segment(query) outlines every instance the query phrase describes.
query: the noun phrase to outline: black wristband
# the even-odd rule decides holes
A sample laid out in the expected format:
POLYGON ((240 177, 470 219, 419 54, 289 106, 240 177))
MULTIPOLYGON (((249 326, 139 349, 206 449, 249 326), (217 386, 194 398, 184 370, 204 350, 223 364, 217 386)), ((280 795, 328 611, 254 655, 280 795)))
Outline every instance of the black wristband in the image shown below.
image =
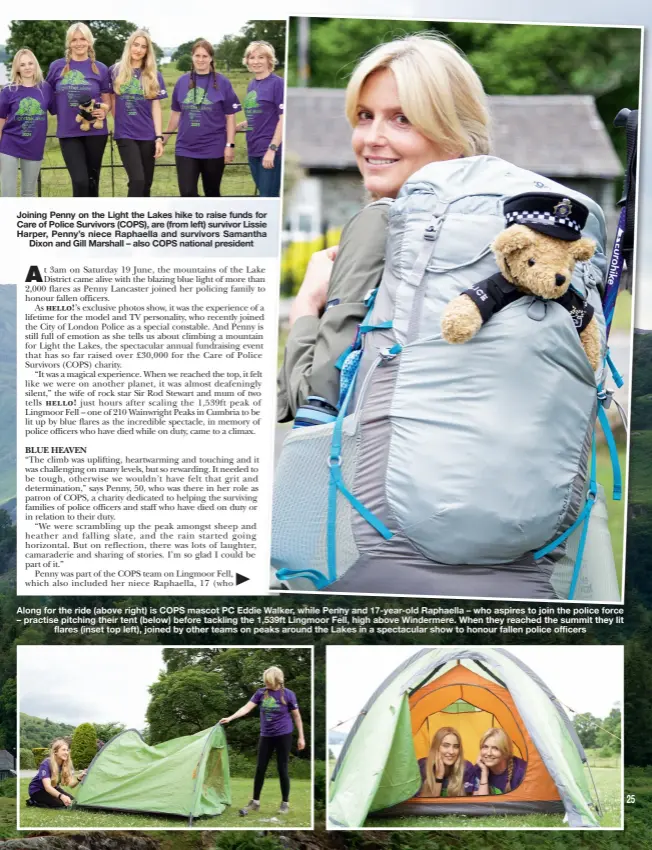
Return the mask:
POLYGON ((445 777, 440 777, 442 778, 436 777, 435 778, 435 782, 440 784, 444 782, 445 777))

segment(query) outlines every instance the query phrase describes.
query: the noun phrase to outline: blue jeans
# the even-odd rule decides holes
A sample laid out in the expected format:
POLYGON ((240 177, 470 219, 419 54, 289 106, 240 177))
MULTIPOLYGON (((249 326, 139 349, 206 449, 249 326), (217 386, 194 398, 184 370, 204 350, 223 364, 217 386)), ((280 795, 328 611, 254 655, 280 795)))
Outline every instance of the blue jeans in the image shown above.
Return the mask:
POLYGON ((279 197, 280 193, 281 173, 281 160, 277 153, 273 168, 268 170, 262 166, 263 156, 255 157, 249 156, 248 158, 251 174, 261 197, 279 197))

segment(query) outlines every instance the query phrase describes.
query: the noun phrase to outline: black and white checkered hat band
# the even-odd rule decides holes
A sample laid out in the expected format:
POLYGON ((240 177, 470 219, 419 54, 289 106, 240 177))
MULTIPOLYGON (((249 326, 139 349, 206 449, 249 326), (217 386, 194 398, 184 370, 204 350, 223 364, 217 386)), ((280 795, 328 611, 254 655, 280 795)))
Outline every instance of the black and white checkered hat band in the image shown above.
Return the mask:
POLYGON ((507 213, 506 218, 507 224, 520 223, 524 224, 535 223, 551 225, 558 225, 568 227, 578 232, 581 232, 581 227, 577 222, 570 218, 557 216, 549 212, 527 211, 514 211, 507 213))

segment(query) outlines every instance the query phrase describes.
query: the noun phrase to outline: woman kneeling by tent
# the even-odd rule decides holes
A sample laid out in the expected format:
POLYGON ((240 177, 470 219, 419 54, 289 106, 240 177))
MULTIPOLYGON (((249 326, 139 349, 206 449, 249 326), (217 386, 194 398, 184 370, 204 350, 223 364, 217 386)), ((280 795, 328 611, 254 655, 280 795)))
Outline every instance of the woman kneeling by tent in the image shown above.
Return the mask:
POLYGON ((264 782, 266 769, 273 753, 276 752, 282 799, 278 812, 283 815, 289 813, 289 798, 290 784, 288 766, 293 734, 293 720, 298 730, 298 738, 297 749, 302 750, 306 747, 301 716, 299 710, 296 695, 284 685, 284 675, 279 667, 270 667, 263 672, 264 688, 259 688, 247 703, 230 716, 223 718, 218 722, 224 725, 251 712, 259 704, 261 728, 254 785, 253 796, 249 803, 239 811, 243 816, 260 808, 260 796, 264 782))
POLYGON ((76 787, 86 774, 86 770, 81 771, 75 776, 68 743, 63 739, 56 739, 51 745, 49 756, 44 759, 39 766, 37 774, 30 783, 28 805, 52 808, 65 808, 71 806, 72 798, 59 786, 76 787))

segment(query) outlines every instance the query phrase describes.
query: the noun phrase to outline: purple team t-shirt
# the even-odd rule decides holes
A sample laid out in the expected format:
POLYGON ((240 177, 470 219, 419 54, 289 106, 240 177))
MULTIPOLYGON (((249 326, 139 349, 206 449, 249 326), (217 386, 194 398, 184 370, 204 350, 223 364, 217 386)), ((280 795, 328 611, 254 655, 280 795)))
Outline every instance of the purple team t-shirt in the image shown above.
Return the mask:
POLYGON ((51 779, 51 768, 49 758, 45 758, 40 764, 37 773, 30 783, 28 791, 30 796, 40 791, 44 791, 43 779, 47 778, 51 779))
POLYGON ((266 688, 259 688, 252 697, 250 701, 260 706, 261 736, 268 737, 288 734, 293 731, 293 723, 290 711, 298 709, 296 694, 290 690, 285 688, 274 691, 266 688))
POLYGON ((25 160, 42 161, 48 126, 48 111, 52 105, 53 93, 51 86, 44 81, 38 85, 29 87, 7 85, 0 93, 0 118, 6 119, 0 140, 0 153, 25 160))
MULTIPOLYGON (((127 83, 122 85, 119 93, 115 88, 114 84, 118 69, 117 65, 113 65, 109 73, 115 98, 114 129, 114 138, 119 139, 128 139, 138 141, 154 141, 156 134, 152 114, 152 99, 145 98, 140 79, 141 75, 141 69, 134 69, 131 80, 127 83)), ((157 72, 159 93, 153 100, 161 100, 169 97, 161 73, 157 72)))
POLYGON ((62 76, 66 63, 66 58, 53 61, 47 75, 47 82, 53 87, 55 95, 53 110, 57 116, 57 137, 63 138, 92 135, 106 135, 108 131, 106 118, 101 129, 95 129, 92 125, 88 131, 81 130, 80 125, 76 120, 79 105, 93 98, 99 102, 103 93, 109 93, 111 89, 108 68, 101 62, 94 62, 98 72, 93 71, 91 59, 80 61, 70 60, 70 70, 62 76))
MULTIPOLYGON (((464 764, 463 779, 463 785, 464 795, 468 795, 473 794, 475 777, 475 766, 470 762, 465 760, 464 764)), ((427 758, 420 758, 418 762, 422 780, 422 786, 415 795, 416 797, 423 796, 427 796, 427 792, 425 792, 424 788, 426 780, 426 770, 427 758)), ((441 797, 448 797, 448 791, 447 793, 449 779, 445 777, 441 787, 441 797)))
POLYGON ((175 153, 181 156, 203 159, 223 157, 226 143, 226 115, 234 114, 241 110, 240 102, 229 80, 221 74, 196 75, 194 88, 190 88, 191 76, 189 72, 180 77, 174 87, 171 107, 173 111, 181 113, 175 149, 175 153))
MULTIPOLYGON (((246 133, 248 155, 253 157, 264 156, 273 137, 279 118, 283 115, 284 105, 284 80, 273 73, 263 79, 253 79, 249 84, 246 95, 243 101, 243 107, 248 125, 246 133)), ((277 157, 281 154, 279 146, 277 157)))
MULTIPOLYGON (((503 773, 495 774, 489 771, 489 790, 490 794, 498 795, 505 794, 508 780, 508 770, 506 769, 503 773)), ((513 757, 513 769, 511 781, 511 790, 515 790, 521 783, 525 775, 527 766, 527 762, 517 757, 513 757)), ((479 766, 475 764, 474 769, 474 790, 478 790, 480 785, 481 770, 479 766)))

